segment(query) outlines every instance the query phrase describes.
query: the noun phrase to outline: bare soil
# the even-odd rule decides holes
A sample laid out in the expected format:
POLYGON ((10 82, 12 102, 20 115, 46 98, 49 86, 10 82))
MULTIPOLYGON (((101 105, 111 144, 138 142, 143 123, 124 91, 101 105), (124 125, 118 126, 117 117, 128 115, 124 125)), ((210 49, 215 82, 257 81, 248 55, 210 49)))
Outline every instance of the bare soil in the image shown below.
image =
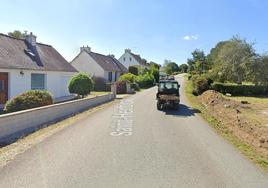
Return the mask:
POLYGON ((219 93, 215 91, 210 90, 203 93, 199 98, 201 102, 206 108, 211 115, 215 118, 222 124, 229 128, 233 133, 235 135, 247 143, 251 145, 259 152, 266 157, 268 157, 268 103, 263 103, 259 101, 251 100, 239 99, 234 99, 231 97, 226 97, 219 93))

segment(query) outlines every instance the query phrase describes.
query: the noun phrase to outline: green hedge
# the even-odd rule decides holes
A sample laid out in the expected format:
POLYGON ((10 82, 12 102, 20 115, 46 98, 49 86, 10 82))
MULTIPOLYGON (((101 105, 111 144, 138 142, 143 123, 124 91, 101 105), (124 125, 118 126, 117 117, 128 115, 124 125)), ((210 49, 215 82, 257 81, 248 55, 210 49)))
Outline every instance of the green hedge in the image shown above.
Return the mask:
POLYGON ((17 111, 29 109, 39 107, 53 104, 53 100, 51 94, 46 91, 40 90, 30 90, 15 97, 11 100, 6 103, 4 111, 8 113, 17 111))
POLYGON ((205 75, 192 75, 191 78, 193 86, 193 91, 191 92, 195 95, 200 95, 204 92, 210 89, 211 89, 211 85, 213 82, 213 80, 212 80, 205 75))
POLYGON ((264 86, 246 85, 236 85, 219 83, 216 83, 212 84, 212 89, 224 94, 229 93, 235 96, 246 96, 263 95, 268 95, 268 86, 264 86))
POLYGON ((148 73, 145 73, 145 74, 137 76, 136 78, 136 82, 137 82, 140 88, 148 88, 153 86, 155 81, 153 75, 148 73))

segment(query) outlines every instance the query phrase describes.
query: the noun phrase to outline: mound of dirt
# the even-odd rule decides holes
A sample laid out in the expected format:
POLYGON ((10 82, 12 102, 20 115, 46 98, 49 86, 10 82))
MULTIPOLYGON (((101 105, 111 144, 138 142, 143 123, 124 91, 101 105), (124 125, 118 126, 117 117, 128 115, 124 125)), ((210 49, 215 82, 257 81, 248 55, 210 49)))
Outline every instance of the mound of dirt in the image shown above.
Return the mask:
POLYGON ((268 127, 260 126, 257 121, 252 121, 252 118, 248 118, 248 112, 246 115, 245 110, 251 110, 251 105, 243 101, 243 102, 236 101, 225 97, 221 94, 212 90, 204 92, 201 96, 198 97, 200 102, 204 105, 208 112, 222 124, 227 127, 238 137, 254 147, 254 148, 267 157, 268 157, 268 127))

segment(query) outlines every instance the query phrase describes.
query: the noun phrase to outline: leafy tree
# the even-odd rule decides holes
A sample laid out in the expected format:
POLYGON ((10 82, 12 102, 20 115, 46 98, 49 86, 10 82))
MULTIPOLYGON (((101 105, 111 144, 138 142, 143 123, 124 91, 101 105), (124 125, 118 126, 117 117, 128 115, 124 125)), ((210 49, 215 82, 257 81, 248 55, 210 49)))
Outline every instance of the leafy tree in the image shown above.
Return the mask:
POLYGON ((186 64, 182 64, 178 67, 180 68, 180 72, 185 73, 187 73, 188 69, 188 65, 186 64))
POLYGON ((206 60, 206 56, 203 50, 197 49, 192 52, 193 60, 194 62, 201 61, 205 61, 206 60))
POLYGON ((13 32, 9 32, 8 35, 15 38, 20 39, 22 39, 24 35, 23 34, 22 32, 18 30, 14 30, 13 32))
POLYGON ((255 51, 253 47, 253 44, 248 43, 247 41, 237 36, 235 36, 228 42, 222 45, 220 49, 215 58, 214 72, 221 77, 221 79, 239 84, 246 80, 248 72, 248 68, 256 56, 255 51))
POLYGON ((210 50, 210 52, 207 57, 208 64, 211 66, 216 63, 216 60, 220 51, 224 45, 230 42, 231 41, 221 41, 217 43, 215 47, 210 50))
POLYGON ((83 97, 89 94, 91 94, 90 93, 94 86, 93 80, 92 79, 88 74, 84 73, 79 73, 75 75, 70 79, 69 86, 68 85, 69 91, 70 93, 74 93, 79 95, 83 97))
POLYGON ((187 63, 189 68, 190 73, 192 71, 194 71, 195 67, 195 63, 193 59, 187 59, 187 63))
POLYGON ((265 55, 261 56, 257 56, 252 62, 249 66, 248 69, 248 74, 247 76, 248 80, 252 82, 256 85, 268 85, 268 55, 265 55))
POLYGON ((179 70, 179 66, 174 62, 169 61, 165 61, 164 66, 164 70, 167 74, 171 74, 175 72, 178 72, 179 70))
POLYGON ((197 49, 192 52, 192 58, 191 58, 187 60, 187 64, 189 65, 189 71, 194 71, 200 74, 210 69, 209 68, 207 61, 207 58, 203 50, 201 50, 197 49))

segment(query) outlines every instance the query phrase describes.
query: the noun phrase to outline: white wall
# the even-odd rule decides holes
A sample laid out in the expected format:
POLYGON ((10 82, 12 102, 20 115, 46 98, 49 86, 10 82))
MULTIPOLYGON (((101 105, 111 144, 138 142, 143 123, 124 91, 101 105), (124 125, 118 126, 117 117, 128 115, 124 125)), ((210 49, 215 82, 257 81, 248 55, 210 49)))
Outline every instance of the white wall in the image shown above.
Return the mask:
POLYGON ((124 53, 119 59, 119 61, 122 65, 123 64, 127 69, 129 66, 140 65, 132 55, 128 53, 124 53), (125 57, 125 62, 124 60, 125 57), (131 62, 130 60, 131 57, 131 62))
POLYGON ((90 56, 87 52, 83 51, 79 56, 74 59, 71 63, 79 72, 84 72, 89 74, 90 76, 103 77, 106 79, 109 79, 106 76, 104 69, 90 56))
POLYGON ((69 96, 70 94, 68 90, 68 85, 69 81, 71 78, 75 73, 61 72, 47 72, 46 75, 46 89, 50 92, 51 92, 54 98, 64 97, 65 96, 69 96))
POLYGON ((115 94, 107 94, 105 95, 97 96, 93 98, 88 98, 71 101, 52 105, 21 111, 8 114, 0 115, 0 143, 4 143, 8 142, 14 138, 18 138, 31 132, 36 131, 38 127, 39 129, 43 124, 47 124, 51 122, 54 122, 63 118, 82 111, 107 102, 111 101, 115 98, 115 94))
POLYGON ((23 75, 20 74, 21 70, 17 69, 0 69, 0 72, 8 72, 9 79, 8 82, 8 89, 9 87, 8 98, 10 99, 19 94, 31 89, 31 75, 32 73, 36 73, 45 74, 45 84, 46 90, 47 90, 52 94, 54 99, 57 98, 70 95, 69 91, 68 90, 68 83, 70 79, 75 73, 69 72, 61 72, 45 71, 23 70, 23 75))

